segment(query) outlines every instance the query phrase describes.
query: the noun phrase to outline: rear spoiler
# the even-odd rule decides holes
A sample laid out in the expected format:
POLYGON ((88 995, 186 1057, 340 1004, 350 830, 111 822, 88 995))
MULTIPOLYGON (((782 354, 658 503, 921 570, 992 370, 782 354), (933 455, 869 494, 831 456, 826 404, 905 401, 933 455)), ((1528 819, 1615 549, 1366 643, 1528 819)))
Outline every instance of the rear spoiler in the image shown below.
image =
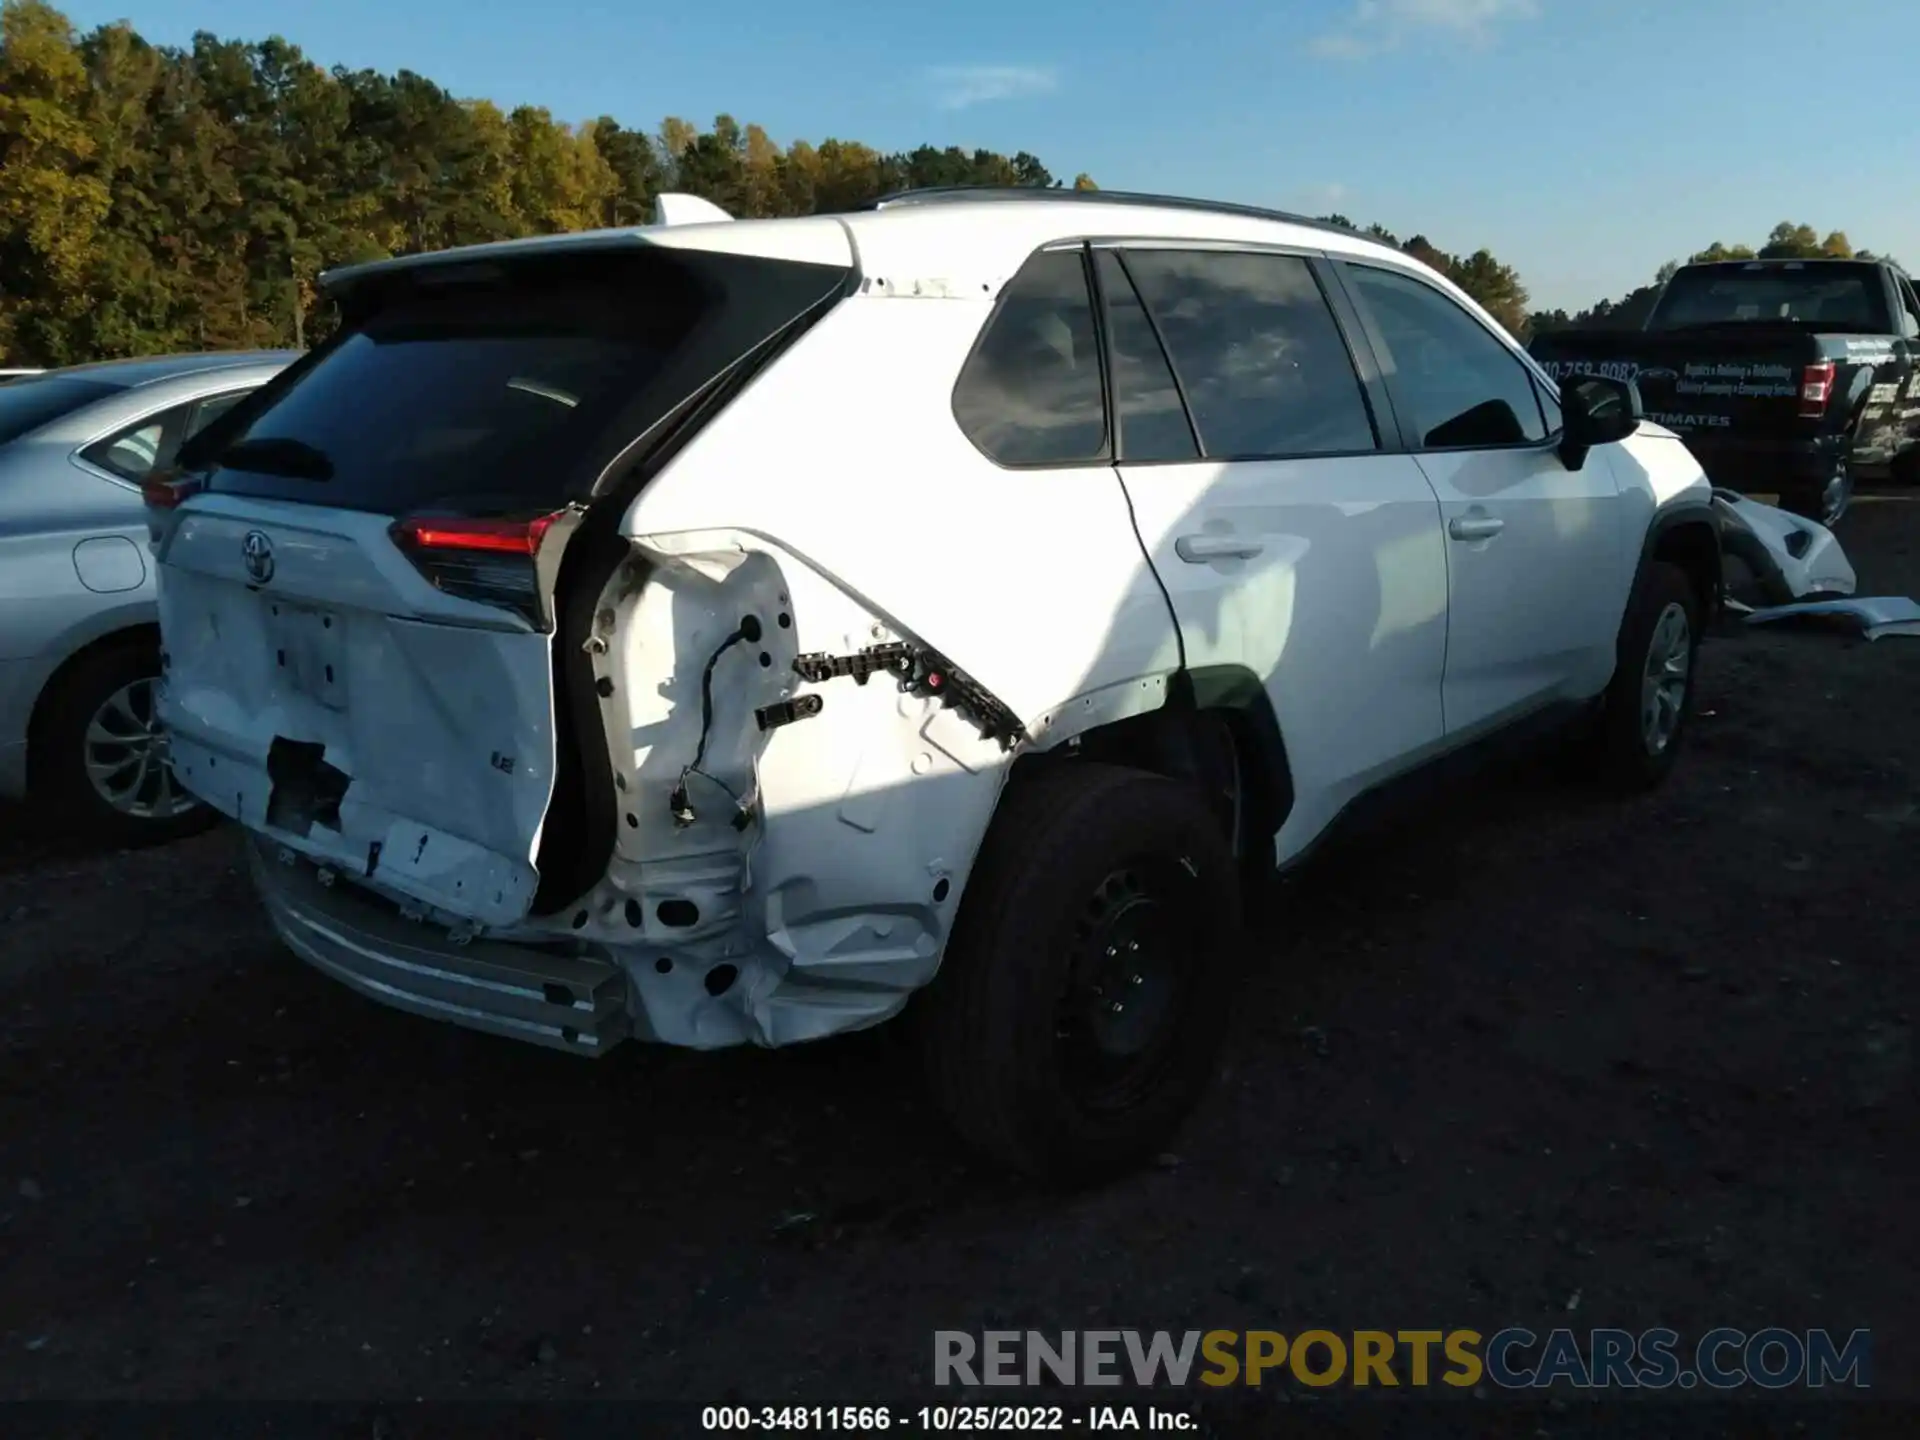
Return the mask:
POLYGON ((716 205, 692 194, 669 192, 656 197, 652 225, 533 236, 364 262, 324 271, 316 278, 320 292, 344 303, 348 294, 368 281, 405 272, 455 275, 462 271, 486 267, 490 261, 537 253, 549 253, 569 248, 583 250, 632 246, 636 229, 663 228, 732 221, 734 217, 716 205))
POLYGON ((655 198, 652 224, 656 226, 667 227, 731 221, 734 217, 718 206, 695 195, 676 192, 665 192, 655 198))

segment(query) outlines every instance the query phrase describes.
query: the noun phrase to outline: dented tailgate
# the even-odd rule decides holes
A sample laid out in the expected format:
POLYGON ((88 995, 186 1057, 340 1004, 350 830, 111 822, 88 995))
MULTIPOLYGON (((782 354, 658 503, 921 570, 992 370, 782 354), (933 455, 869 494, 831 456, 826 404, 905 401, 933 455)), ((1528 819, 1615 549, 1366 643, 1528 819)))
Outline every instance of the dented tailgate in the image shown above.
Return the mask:
POLYGON ((222 812, 302 853, 431 905, 489 924, 511 923, 525 913, 538 884, 534 860, 554 779, 549 637, 491 607, 447 596, 409 565, 378 515, 295 505, 240 506, 213 495, 180 515, 163 549, 160 600, 167 658, 164 713, 181 782, 222 812))
MULTIPOLYGON (((161 707, 180 781, 216 808, 328 872, 425 908, 456 929, 503 927, 550 914, 596 880, 601 867, 582 817, 609 807, 579 739, 598 728, 600 695, 577 695, 554 678, 577 669, 619 541, 610 532, 656 450, 712 412, 721 381, 798 317, 839 297, 847 271, 834 265, 698 248, 686 233, 667 248, 628 232, 379 265, 344 275, 334 288, 345 322, 333 339, 195 439, 176 476, 149 486, 166 668, 161 707)), ((808 244, 846 241, 834 226, 808 244)))

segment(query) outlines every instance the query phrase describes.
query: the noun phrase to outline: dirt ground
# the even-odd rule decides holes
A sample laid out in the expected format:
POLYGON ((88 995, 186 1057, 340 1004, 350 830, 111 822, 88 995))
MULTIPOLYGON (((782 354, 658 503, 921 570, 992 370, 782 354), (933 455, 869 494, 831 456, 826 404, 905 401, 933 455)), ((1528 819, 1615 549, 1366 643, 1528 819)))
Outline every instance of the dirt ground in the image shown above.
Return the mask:
MULTIPOLYGON (((1913 1395, 1920 1380, 1913 923, 1920 910, 1920 641, 1735 629, 1704 650, 1700 710, 1680 772, 1658 796, 1626 804, 1596 800, 1527 769, 1455 801, 1391 844, 1332 850, 1296 876, 1265 934, 1224 1080, 1160 1167, 1095 1194, 1042 1198, 967 1165, 925 1113, 887 1032, 790 1052, 700 1055, 629 1047, 597 1066, 387 1013, 307 970, 276 947, 237 866, 230 832, 147 854, 62 854, 26 811, 0 812, 0 1397, 374 1401, 620 1397, 854 1403, 927 1392, 935 1328, 1368 1328, 1533 1326, 1872 1328, 1877 1392, 1913 1395)), ((1866 593, 1920 594, 1920 500, 1866 498, 1841 527, 1866 593)))

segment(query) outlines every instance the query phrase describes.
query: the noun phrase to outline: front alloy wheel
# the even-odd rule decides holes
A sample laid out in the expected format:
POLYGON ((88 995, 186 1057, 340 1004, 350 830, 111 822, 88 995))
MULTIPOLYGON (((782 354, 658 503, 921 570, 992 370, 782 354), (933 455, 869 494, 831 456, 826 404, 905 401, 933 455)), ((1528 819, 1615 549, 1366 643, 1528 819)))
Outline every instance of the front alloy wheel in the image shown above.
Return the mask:
POLYGON ((1691 712, 1702 601, 1688 573, 1669 561, 1649 561, 1637 579, 1618 635, 1615 672, 1592 724, 1586 728, 1581 756, 1598 778, 1617 790, 1647 790, 1663 781, 1677 759, 1691 712))
POLYGON ((1685 605, 1670 600, 1659 613, 1647 652, 1641 687, 1642 740, 1650 757, 1662 755, 1678 735, 1687 697, 1693 658, 1692 628, 1685 605))

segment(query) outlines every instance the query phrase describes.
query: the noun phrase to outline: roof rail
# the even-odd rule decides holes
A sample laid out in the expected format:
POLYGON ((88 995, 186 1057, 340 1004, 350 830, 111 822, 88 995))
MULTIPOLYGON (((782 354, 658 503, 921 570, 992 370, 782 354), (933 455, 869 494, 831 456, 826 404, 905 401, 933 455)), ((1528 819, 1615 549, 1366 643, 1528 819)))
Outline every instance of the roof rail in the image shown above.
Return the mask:
POLYGON ((906 190, 882 197, 863 208, 874 210, 917 205, 972 201, 1059 201, 1178 209, 1285 223, 1343 234, 1361 233, 1331 222, 1288 212, 1235 203, 1135 192, 1072 189, 1034 186, 951 186, 906 190))

